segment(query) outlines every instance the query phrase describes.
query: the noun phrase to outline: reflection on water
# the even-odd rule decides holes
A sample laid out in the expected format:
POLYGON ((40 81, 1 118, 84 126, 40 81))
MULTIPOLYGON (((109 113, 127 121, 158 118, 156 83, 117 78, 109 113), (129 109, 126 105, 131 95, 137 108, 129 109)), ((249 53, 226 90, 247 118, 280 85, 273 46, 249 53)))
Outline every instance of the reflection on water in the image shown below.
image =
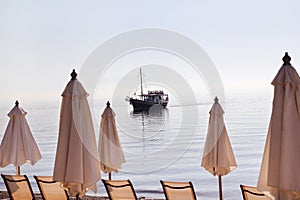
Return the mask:
MULTIPOLYGON (((188 180, 192 181, 200 200, 218 199, 218 180, 204 169, 200 167, 202 152, 207 131, 207 126, 211 104, 199 105, 169 107, 158 112, 133 114, 129 106, 112 107, 116 113, 117 127, 127 162, 122 167, 120 173, 113 173, 113 179, 130 179, 133 183, 136 190, 140 192, 138 196, 156 197, 163 198, 162 191, 159 180, 182 181, 188 180)), ((256 185, 270 115, 271 99, 266 97, 256 96, 251 98, 245 97, 240 97, 228 99, 226 105, 222 105, 225 111, 225 122, 238 165, 237 169, 223 178, 223 193, 225 199, 238 200, 242 198, 238 184, 256 185)), ((56 150, 58 132, 59 110, 59 102, 54 104, 38 104, 23 106, 28 113, 27 118, 34 136, 40 148, 43 158, 34 166, 26 164, 21 167, 21 172, 28 175, 35 191, 38 191, 32 175, 52 175, 56 150)), ((0 137, 2 138, 9 119, 6 115, 12 106, 0 106, 0 137)), ((100 117, 105 105, 97 107, 96 112, 95 126, 99 126, 100 117)), ((12 165, 1 169, 1 173, 13 174, 15 169, 12 165)), ((106 195, 103 185, 99 182, 98 195, 106 195)), ((5 190, 4 183, 0 180, 0 190, 5 190)), ((102 174, 102 178, 107 178, 107 174, 102 174)), ((97 130, 96 136, 100 135, 97 130)))
MULTIPOLYGON (((154 112, 150 110, 148 113, 143 112, 138 114, 131 112, 129 117, 132 119, 132 123, 130 125, 122 123, 122 119, 118 119, 118 124, 121 130, 119 133, 125 153, 126 157, 127 163, 123 165, 122 169, 127 172, 132 173, 147 173, 161 168, 162 161, 160 161, 164 154, 169 153, 165 150, 170 147, 170 145, 173 141, 178 131, 170 132, 166 131, 170 125, 170 120, 169 114, 170 114, 168 109, 161 109, 154 112), (130 147, 134 146, 134 148, 130 147)), ((180 118, 178 118, 178 123, 180 123, 180 118)), ((163 163, 169 159, 164 159, 163 163)))
POLYGON ((150 109, 149 112, 133 113, 131 110, 130 115, 130 116, 133 120, 135 123, 136 129, 135 136, 140 142, 141 140, 142 152, 143 154, 147 154, 153 151, 153 146, 158 146, 154 143, 159 143, 162 139, 163 133, 166 129, 166 125, 168 117, 168 110, 166 109, 150 109))
POLYGON ((151 109, 147 112, 135 113, 131 111, 129 116, 133 119, 134 124, 139 132, 141 133, 140 137, 144 139, 144 138, 148 138, 153 137, 159 133, 161 131, 165 130, 165 127, 167 122, 165 121, 169 118, 168 115, 168 109, 151 109))

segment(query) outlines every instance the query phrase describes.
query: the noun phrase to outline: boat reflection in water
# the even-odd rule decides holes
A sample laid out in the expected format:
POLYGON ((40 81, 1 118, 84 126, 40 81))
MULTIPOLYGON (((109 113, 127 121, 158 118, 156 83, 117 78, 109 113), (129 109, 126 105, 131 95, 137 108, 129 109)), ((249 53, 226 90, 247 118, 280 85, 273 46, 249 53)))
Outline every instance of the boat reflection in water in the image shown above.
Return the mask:
MULTIPOLYGON (((168 140, 167 134, 165 132, 166 128, 169 122, 169 116, 168 109, 164 109, 159 105, 153 105, 147 112, 143 111, 138 113, 130 112, 130 117, 132 121, 131 127, 128 128, 131 136, 130 140, 135 144, 138 149, 136 153, 140 154, 141 158, 139 159, 147 159, 147 155, 150 153, 154 153, 156 148, 153 148, 153 146, 157 147, 162 140, 168 140)), ((168 143, 167 141, 163 144, 168 143)), ((137 155, 133 156, 136 157, 137 155)))

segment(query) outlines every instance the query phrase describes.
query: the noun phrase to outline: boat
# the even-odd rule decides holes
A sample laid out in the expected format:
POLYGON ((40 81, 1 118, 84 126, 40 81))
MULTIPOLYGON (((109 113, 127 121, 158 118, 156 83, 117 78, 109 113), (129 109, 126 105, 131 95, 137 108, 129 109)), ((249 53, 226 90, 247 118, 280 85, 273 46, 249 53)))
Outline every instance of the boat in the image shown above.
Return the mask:
POLYGON ((166 108, 169 101, 169 99, 168 94, 165 94, 163 90, 149 90, 145 95, 143 92, 143 86, 142 73, 142 69, 140 68, 141 88, 141 94, 139 95, 135 95, 135 97, 130 97, 128 98, 129 102, 133 107, 133 112, 135 113, 144 112, 142 111, 148 112, 152 106, 152 108, 160 109, 158 108, 164 109, 166 108))

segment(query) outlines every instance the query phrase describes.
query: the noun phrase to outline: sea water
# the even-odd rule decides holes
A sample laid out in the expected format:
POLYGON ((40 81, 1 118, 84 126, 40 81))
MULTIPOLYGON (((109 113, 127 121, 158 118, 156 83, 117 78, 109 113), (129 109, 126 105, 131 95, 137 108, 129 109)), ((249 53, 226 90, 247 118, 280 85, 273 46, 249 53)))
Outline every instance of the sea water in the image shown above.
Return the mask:
MULTIPOLYGON (((213 102, 209 102, 196 105, 170 105, 165 111, 154 110, 147 114, 133 114, 129 105, 112 106, 116 113, 116 121, 120 139, 126 158, 126 162, 119 173, 112 173, 113 179, 130 179, 139 196, 164 198, 159 180, 178 181, 192 181, 198 197, 203 200, 218 199, 218 178, 210 174, 201 166, 201 162, 208 124, 209 112, 213 102)), ((243 199, 238 185, 242 184, 255 186, 257 182, 272 106, 272 95, 227 95, 225 101, 221 102, 225 112, 224 117, 225 123, 236 159, 238 167, 227 175, 222 177, 223 193, 224 199, 236 200, 243 199)), ((42 154, 42 159, 33 166, 27 164, 21 165, 21 172, 29 177, 34 191, 38 191, 32 175, 52 175, 56 151, 60 106, 60 101, 54 102, 25 103, 20 105, 28 112, 26 118, 42 154)), ((9 119, 7 114, 14 105, 1 103, 0 112, 0 138, 2 139, 9 119)), ((97 102, 91 109, 93 116, 97 141, 99 136, 100 116, 104 108, 102 102, 97 102)), ((15 174, 15 168, 10 165, 4 168, 0 168, 0 173, 15 174)), ((97 195, 106 196, 105 188, 100 180, 97 195)), ((2 179, 0 185, 0 190, 6 190, 2 179)), ((102 178, 107 179, 107 174, 102 174, 102 178)))

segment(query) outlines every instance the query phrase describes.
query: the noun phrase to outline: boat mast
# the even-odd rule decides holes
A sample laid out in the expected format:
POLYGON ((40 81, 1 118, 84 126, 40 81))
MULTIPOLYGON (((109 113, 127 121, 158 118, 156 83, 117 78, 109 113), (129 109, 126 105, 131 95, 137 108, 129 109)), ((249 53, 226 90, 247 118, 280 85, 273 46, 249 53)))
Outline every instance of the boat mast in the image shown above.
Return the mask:
POLYGON ((143 85, 142 80, 142 69, 140 67, 140 72, 141 86, 141 96, 143 96, 143 86, 142 83, 143 85))

